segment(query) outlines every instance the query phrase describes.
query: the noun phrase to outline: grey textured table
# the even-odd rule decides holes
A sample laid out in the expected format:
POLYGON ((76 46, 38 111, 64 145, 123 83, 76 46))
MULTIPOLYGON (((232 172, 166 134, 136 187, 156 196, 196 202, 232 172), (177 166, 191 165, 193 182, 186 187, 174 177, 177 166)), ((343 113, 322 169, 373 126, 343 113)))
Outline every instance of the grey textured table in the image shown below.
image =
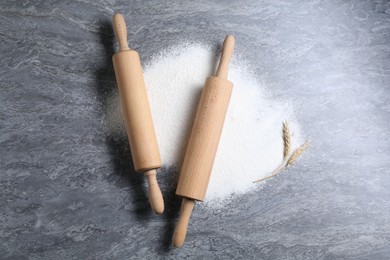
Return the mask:
POLYGON ((339 258, 368 259, 390 259, 390 42, 390 3, 386 1, 208 1, 176 3, 172 1, 4 1, 0 2, 0 197, 0 259, 126 259, 130 258, 251 259, 328 259, 339 258), (131 46, 139 51, 145 62, 157 52, 182 40, 196 40, 217 46, 227 33, 235 34, 237 41, 237 51, 254 66, 256 75, 264 81, 276 98, 292 100, 305 133, 312 141, 312 148, 295 167, 269 181, 253 195, 239 197, 218 211, 199 206, 194 212, 185 246, 178 250, 171 247, 171 236, 178 213, 178 201, 172 194, 172 172, 167 168, 159 175, 166 200, 166 213, 162 216, 154 216, 148 205, 143 176, 133 174, 127 141, 109 138, 104 130, 104 113, 107 96, 116 88, 111 59, 115 47, 111 25, 111 17, 115 11, 122 11, 128 24, 131 46))

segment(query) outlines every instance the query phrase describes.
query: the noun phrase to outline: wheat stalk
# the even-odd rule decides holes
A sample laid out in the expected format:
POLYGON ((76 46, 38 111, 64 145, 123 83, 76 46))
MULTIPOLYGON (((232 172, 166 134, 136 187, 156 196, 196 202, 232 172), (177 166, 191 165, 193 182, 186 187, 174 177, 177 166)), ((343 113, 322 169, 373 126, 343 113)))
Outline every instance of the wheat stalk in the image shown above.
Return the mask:
POLYGON ((286 159, 290 152, 291 148, 291 136, 289 126, 286 120, 284 123, 283 121, 283 137, 284 145, 283 158, 286 159))
POLYGON ((275 176, 294 163, 303 153, 303 152, 307 150, 309 146, 309 142, 307 141, 304 143, 298 148, 288 157, 290 153, 291 147, 291 136, 289 127, 287 121, 283 122, 283 143, 284 141, 283 161, 269 176, 259 179, 253 182, 253 183, 257 183, 273 177, 275 176))
POLYGON ((257 183, 273 177, 275 176, 285 169, 285 166, 283 161, 282 164, 271 173, 272 174, 268 176, 257 180, 252 183, 257 183))
POLYGON ((307 141, 298 148, 294 151, 287 161, 286 166, 287 167, 291 165, 301 156, 304 151, 308 149, 309 145, 309 142, 307 141))

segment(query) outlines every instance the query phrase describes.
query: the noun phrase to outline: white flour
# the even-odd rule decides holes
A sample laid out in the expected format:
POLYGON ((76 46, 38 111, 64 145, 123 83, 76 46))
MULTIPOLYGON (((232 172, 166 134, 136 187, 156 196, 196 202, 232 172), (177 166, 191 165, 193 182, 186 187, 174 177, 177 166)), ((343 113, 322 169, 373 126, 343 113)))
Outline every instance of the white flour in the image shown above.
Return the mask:
MULTIPOLYGON (((206 198, 207 205, 216 206, 221 205, 220 201, 228 198, 234 195, 248 192, 259 187, 253 181, 268 175, 280 164, 283 154, 282 129, 282 122, 287 120, 294 134, 292 148, 296 148, 302 141, 299 126, 295 121, 291 105, 286 102, 275 101, 265 92, 264 87, 253 75, 247 65, 235 55, 230 66, 228 79, 234 83, 234 88, 207 193, 206 198)), ((201 91, 207 77, 214 74, 219 56, 215 55, 211 48, 198 44, 187 44, 169 49, 157 56, 144 66, 144 76, 146 84, 158 141, 163 162, 169 166, 175 165, 179 170, 183 159, 185 146, 190 133, 201 91)), ((109 101, 108 121, 111 133, 115 135, 126 135, 120 113, 119 101, 117 93, 109 101)))

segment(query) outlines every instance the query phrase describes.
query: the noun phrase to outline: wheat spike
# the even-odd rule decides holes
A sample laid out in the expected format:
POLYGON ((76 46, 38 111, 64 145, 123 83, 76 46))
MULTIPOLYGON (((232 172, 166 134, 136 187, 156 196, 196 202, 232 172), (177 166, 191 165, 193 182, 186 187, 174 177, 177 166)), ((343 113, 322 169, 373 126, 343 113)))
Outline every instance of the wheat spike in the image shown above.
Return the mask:
POLYGON ((301 156, 304 151, 308 149, 309 145, 309 141, 308 143, 307 141, 303 144, 293 152, 289 159, 287 160, 286 167, 291 165, 301 156))
POLYGON ((286 161, 286 159, 290 152, 291 148, 291 135, 288 123, 286 121, 284 122, 283 123, 283 138, 284 146, 283 157, 286 161))

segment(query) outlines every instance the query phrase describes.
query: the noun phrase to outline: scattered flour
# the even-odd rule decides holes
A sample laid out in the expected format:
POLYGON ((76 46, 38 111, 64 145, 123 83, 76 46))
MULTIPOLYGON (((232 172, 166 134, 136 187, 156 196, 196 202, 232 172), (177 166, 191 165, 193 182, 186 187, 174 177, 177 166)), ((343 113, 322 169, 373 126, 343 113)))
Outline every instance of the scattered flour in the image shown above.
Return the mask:
MULTIPOLYGON (((253 181, 269 175, 282 161, 283 152, 282 131, 282 122, 287 120, 293 133, 292 149, 298 147, 302 142, 299 126, 295 120, 291 104, 274 100, 266 93, 264 85, 254 77, 248 65, 234 54, 229 70, 228 79, 234 83, 234 88, 210 181, 206 197, 207 205, 214 206, 221 205, 221 201, 237 194, 243 194, 259 187, 253 181)), ((210 47, 199 44, 186 44, 171 48, 159 54, 144 66, 144 75, 162 159, 165 165, 170 166, 175 165, 179 170, 183 159, 186 143, 189 137, 197 106, 206 77, 214 74, 219 57, 210 47)), ((121 117, 118 95, 116 92, 108 101, 108 122, 111 134, 118 135, 126 135, 121 117)))

